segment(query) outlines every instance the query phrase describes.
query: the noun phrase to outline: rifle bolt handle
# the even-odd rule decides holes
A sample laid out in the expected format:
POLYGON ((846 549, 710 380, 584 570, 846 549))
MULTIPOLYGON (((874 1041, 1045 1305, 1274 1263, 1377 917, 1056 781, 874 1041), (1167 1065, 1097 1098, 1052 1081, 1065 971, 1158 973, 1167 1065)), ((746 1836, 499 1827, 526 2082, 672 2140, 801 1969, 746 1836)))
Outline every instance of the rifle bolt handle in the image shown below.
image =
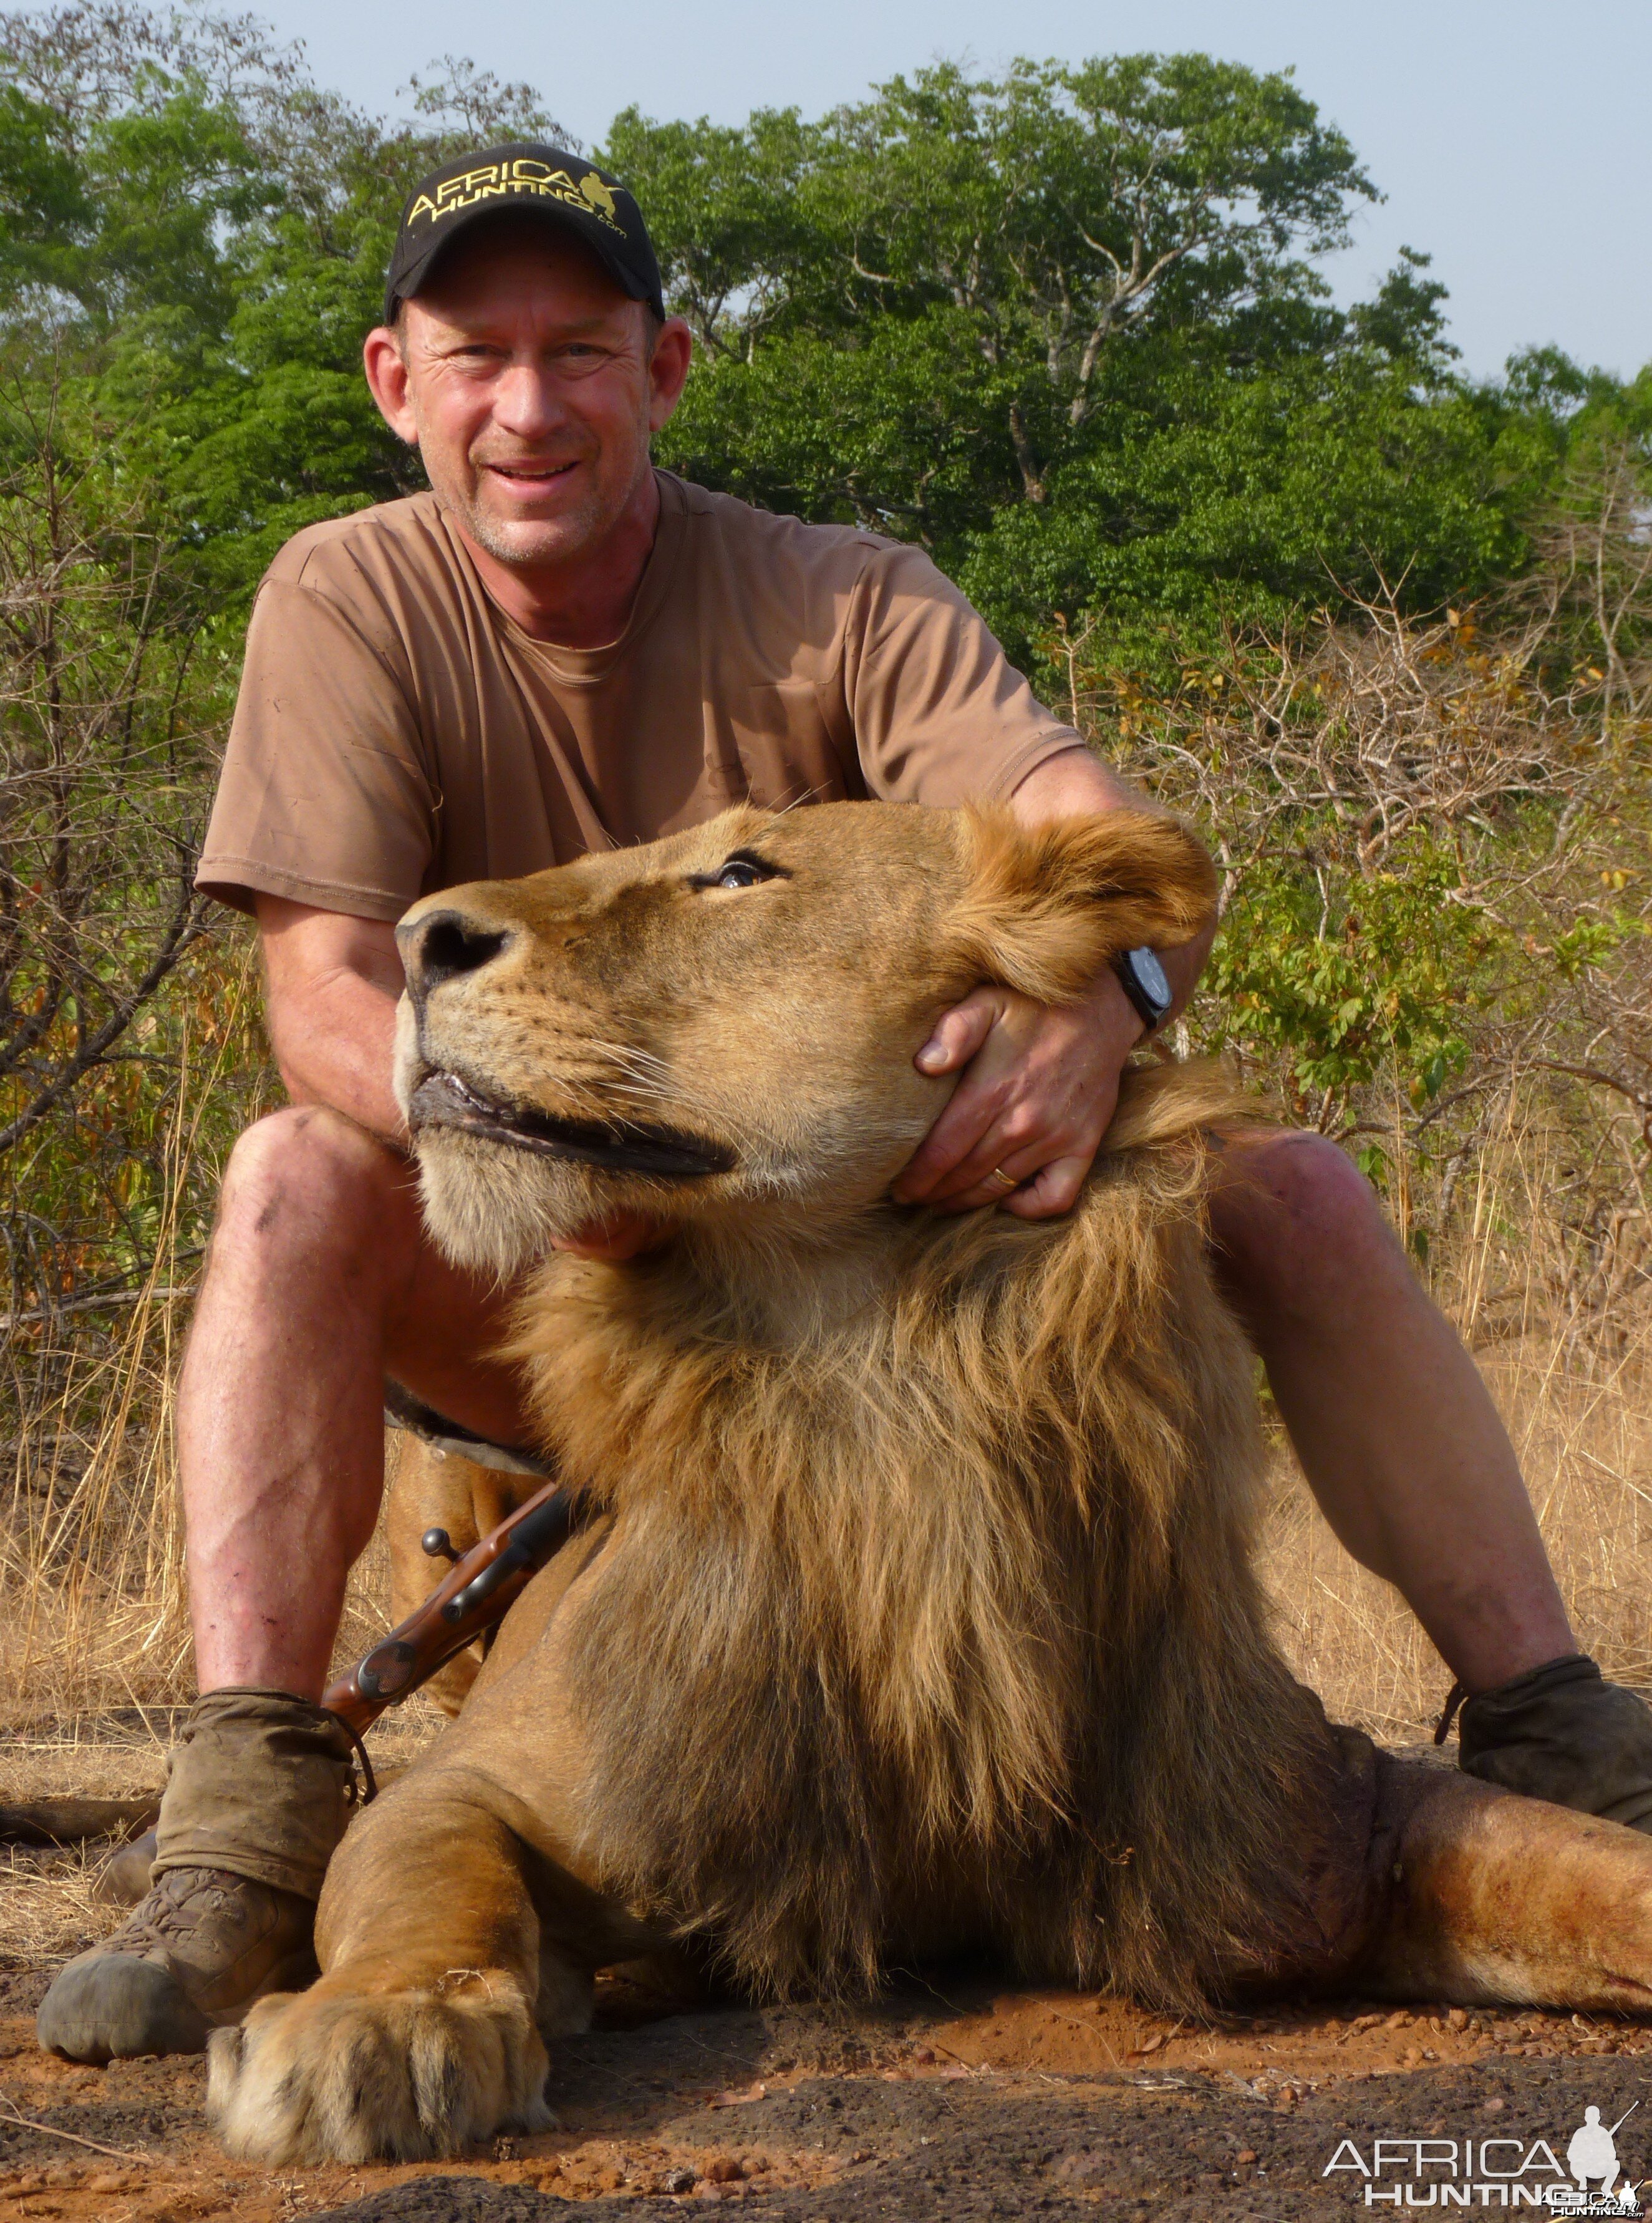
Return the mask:
POLYGON ((427 1557, 445 1559, 456 1563, 459 1554, 452 1545, 448 1532, 441 1527, 434 1527, 424 1532, 421 1539, 421 1549, 427 1557))

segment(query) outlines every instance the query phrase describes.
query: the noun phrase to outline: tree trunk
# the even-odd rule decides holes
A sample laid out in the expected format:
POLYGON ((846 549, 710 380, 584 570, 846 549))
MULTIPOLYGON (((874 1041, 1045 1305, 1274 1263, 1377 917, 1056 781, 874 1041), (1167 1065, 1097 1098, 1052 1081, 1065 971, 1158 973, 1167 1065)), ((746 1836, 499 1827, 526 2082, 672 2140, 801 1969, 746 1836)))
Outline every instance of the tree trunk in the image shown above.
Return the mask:
POLYGON ((1042 471, 1039 465, 1027 433, 1019 405, 1012 404, 1008 416, 1014 450, 1021 475, 1025 499, 1040 505, 1046 500, 1046 488, 1042 471))

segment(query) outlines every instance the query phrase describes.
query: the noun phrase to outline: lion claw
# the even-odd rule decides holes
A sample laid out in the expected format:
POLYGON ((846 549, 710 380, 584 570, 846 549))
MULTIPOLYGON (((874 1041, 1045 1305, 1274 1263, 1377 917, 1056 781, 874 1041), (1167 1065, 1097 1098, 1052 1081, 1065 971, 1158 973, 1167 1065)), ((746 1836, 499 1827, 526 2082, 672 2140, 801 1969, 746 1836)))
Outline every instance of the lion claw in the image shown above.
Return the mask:
POLYGON ((495 1974, 477 1979, 461 1991, 416 1989, 381 1993, 331 1993, 324 1983, 303 1994, 270 1996, 254 2006, 239 2027, 215 2031, 209 2045, 208 2113, 229 2154, 267 2164, 424 2160, 448 2157, 504 2129, 536 2132, 552 2125, 542 2092, 549 2064, 529 2007, 512 1980, 495 1974))

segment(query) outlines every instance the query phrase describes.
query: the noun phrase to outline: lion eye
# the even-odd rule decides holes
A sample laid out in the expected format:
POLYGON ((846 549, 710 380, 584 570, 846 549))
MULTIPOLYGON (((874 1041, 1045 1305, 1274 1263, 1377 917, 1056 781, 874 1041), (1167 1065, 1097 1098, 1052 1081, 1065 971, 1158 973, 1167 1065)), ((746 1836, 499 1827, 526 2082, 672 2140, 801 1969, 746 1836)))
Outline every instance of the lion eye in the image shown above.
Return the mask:
POLYGON ((746 889, 780 876, 779 868, 749 853, 735 853, 714 872, 693 876, 692 885, 704 888, 746 889))

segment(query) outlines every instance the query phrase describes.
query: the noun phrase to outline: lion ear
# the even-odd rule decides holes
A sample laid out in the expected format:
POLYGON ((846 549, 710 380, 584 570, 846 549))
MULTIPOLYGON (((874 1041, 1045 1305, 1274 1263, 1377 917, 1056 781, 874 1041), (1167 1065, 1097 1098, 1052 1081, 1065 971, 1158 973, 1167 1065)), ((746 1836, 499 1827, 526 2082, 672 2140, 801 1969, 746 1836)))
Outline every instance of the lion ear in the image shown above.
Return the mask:
POLYGON ((1075 998, 1111 958, 1133 947, 1171 947, 1190 939, 1210 923, 1215 910, 1216 876, 1209 855, 1197 838, 1173 819, 1121 810, 1024 826, 1006 807, 966 810, 962 830, 970 879, 949 926, 959 954, 973 964, 980 979, 999 981, 1042 1002, 1057 1003, 1075 998))

